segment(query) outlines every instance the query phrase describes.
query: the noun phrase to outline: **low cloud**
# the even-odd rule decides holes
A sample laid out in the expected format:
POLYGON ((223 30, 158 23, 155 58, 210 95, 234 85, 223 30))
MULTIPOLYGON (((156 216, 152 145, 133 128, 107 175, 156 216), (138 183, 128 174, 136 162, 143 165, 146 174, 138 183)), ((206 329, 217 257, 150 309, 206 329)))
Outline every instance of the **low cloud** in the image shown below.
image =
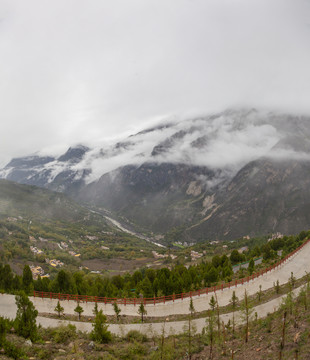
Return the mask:
MULTIPOLYGON (((91 169, 91 173, 87 180, 89 182, 96 180, 102 175, 129 164, 138 166, 145 162, 158 163, 179 163, 198 166, 204 166, 218 172, 219 177, 228 177, 233 175, 250 161, 266 156, 275 159, 309 159, 309 153, 292 148, 291 140, 286 147, 286 139, 291 139, 291 117, 262 112, 241 110, 226 112, 216 115, 181 121, 167 127, 159 127, 148 132, 144 132, 127 138, 122 142, 104 147, 96 148, 87 153, 83 161, 75 166, 74 170, 80 170, 86 168, 91 169)), ((300 128, 304 130, 307 125, 310 132, 310 119, 299 119, 300 127, 295 127, 296 134, 300 134, 300 128)), ((296 141, 301 142, 300 137, 296 141)))

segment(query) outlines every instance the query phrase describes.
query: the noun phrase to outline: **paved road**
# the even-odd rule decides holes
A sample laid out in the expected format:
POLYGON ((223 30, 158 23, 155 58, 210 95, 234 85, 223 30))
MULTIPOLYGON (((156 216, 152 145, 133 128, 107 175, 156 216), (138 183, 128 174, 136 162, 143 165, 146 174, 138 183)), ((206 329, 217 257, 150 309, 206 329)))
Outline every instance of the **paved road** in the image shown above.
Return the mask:
MULTIPOLYGON (((244 289, 246 289, 248 294, 252 295, 258 292, 260 284, 263 291, 273 287, 278 279, 280 284, 287 283, 292 271, 296 278, 300 278, 304 276, 306 271, 310 273, 310 241, 297 253, 290 258, 278 268, 243 285, 242 284, 231 288, 227 288, 222 291, 217 291, 218 300, 220 306, 224 306, 229 303, 234 289, 237 296, 241 299, 244 295, 244 289)), ((181 314, 188 314, 190 298, 185 298, 184 300, 180 299, 164 303, 154 305, 150 304, 146 305, 146 309, 149 316, 165 316, 181 314)), ((49 312, 53 313, 58 300, 43 299, 39 298, 31 298, 39 312, 49 312)), ((204 294, 200 296, 193 297, 194 305, 197 312, 201 312, 209 309, 209 303, 212 293, 207 294, 209 295, 204 294)), ((137 315, 138 306, 130 305, 119 305, 121 309, 121 314, 135 316, 137 315)), ((74 314, 75 302, 63 300, 61 304, 64 308, 66 314, 74 314)), ((99 309, 103 309, 103 312, 108 315, 114 315, 113 305, 98 303, 99 309)), ((94 303, 81 303, 84 310, 83 315, 87 316, 91 315, 94 307, 94 303)))
MULTIPOLYGON (((310 272, 310 241, 297 253, 292 256, 287 262, 280 267, 270 272, 243 285, 239 285, 230 289, 226 289, 217 292, 218 299, 220 307, 228 304, 232 295, 232 291, 235 290, 238 297, 242 300, 245 288, 250 296, 258 292, 260 284, 263 291, 272 287, 278 279, 280 284, 286 283, 292 271, 296 278, 301 278, 306 272, 310 272)), ((186 298, 164 304, 146 305, 147 312, 149 316, 154 316, 165 317, 176 314, 188 314, 189 310, 189 303, 190 299, 186 298)), ((13 295, 0 295, 0 314, 9 317, 14 318, 16 313, 16 307, 13 295)), ((58 300, 52 299, 30 298, 39 312, 49 313, 53 313, 58 300)), ((204 295, 193 297, 194 306, 197 312, 201 312, 205 310, 209 309, 209 302, 212 294, 204 295)), ((114 333, 121 334, 123 330, 126 332, 130 329, 137 329, 145 332, 151 325, 137 324, 133 324, 120 326, 111 324, 110 328, 114 333)), ((280 300, 274 300, 257 308, 257 312, 259 316, 264 316, 268 312, 272 312, 280 300)), ((122 315, 137 315, 138 306, 130 305, 120 305, 122 315)), ((77 304, 73 301, 64 301, 60 302, 64 309, 65 314, 74 314, 74 309, 77 304)), ((45 326, 55 326, 60 322, 57 320, 38 317, 38 322, 45 326)), ((83 315, 87 316, 91 315, 94 307, 94 303, 81 303, 84 310, 83 315)), ((114 315, 114 311, 111 304, 99 304, 98 306, 105 314, 114 315)), ((181 332, 186 322, 181 321, 167 324, 167 327, 171 326, 177 332, 181 332)), ((79 329, 87 331, 91 330, 91 324, 83 323, 77 323, 79 329)), ((204 319, 196 319, 195 323, 199 332, 205 324, 204 319)), ((162 323, 156 323, 151 326, 155 332, 160 332, 162 327, 162 323)), ((230 315, 223 315, 223 319, 227 322, 230 315)))
MULTIPOLYGON (((154 334, 161 334, 164 325, 166 335, 178 334, 183 333, 188 324, 188 321, 166 321, 165 323, 161 322, 160 323, 128 324, 109 324, 109 330, 116 335, 123 336, 130 330, 137 330, 145 334, 150 337, 154 334)), ((66 324, 70 323, 75 325, 78 330, 89 332, 92 330, 92 324, 90 323, 74 321, 60 320, 37 316, 37 324, 40 324, 44 327, 56 327, 62 324, 66 324)), ((13 295, 5 295, 0 296, 0 315, 15 319, 16 309, 15 301, 13 295)), ((264 317, 278 308, 285 296, 283 295, 266 303, 256 306, 253 310, 253 315, 256 311, 259 318, 264 317)), ((192 324, 198 333, 206 326, 206 318, 200 318, 192 321, 192 324)), ((229 320, 232 320, 232 313, 230 313, 221 315, 221 320, 226 324, 229 320)), ((240 312, 235 312, 235 320, 238 325, 242 323, 240 312)), ((293 293, 297 295, 302 287, 294 289, 293 293)))

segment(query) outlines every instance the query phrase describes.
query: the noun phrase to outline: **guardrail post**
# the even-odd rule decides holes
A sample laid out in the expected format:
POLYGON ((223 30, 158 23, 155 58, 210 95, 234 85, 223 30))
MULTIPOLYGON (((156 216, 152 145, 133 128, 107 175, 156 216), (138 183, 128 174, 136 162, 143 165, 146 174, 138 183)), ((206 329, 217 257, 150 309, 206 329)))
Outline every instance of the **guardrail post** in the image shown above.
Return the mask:
POLYGON ((173 292, 173 303, 175 299, 175 294, 173 292))
POLYGON ((136 298, 134 298, 134 306, 136 306, 136 298))

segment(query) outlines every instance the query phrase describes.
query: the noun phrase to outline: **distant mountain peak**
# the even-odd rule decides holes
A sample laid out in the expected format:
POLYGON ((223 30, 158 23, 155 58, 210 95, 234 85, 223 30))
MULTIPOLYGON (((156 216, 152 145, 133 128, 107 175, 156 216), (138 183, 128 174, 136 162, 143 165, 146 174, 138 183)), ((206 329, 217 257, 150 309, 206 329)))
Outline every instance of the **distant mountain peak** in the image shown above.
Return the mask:
POLYGON ((65 154, 61 155, 57 160, 61 162, 65 162, 67 161, 75 163, 79 162, 82 159, 86 152, 87 152, 91 149, 83 145, 77 145, 73 147, 71 147, 67 150, 65 154))

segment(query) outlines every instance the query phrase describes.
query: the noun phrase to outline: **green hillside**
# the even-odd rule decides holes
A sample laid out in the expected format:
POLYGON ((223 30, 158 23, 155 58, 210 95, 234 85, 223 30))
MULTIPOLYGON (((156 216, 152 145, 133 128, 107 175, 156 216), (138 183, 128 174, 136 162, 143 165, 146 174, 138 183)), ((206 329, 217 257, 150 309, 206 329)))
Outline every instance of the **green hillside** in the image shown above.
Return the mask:
POLYGON ((57 220, 76 221, 82 219, 89 214, 88 210, 75 203, 63 194, 54 192, 33 186, 27 185, 23 185, 13 182, 0 179, 0 216, 20 216, 29 218, 35 218, 38 220, 57 220))
POLYGON ((80 266, 101 272, 111 270, 125 270, 127 265, 133 267, 139 265, 140 259, 148 259, 152 258, 151 250, 155 249, 154 245, 129 234, 122 232, 108 224, 103 216, 92 212, 76 203, 63 194, 58 193, 32 186, 22 185, 4 180, 0 180, 0 262, 9 262, 15 273, 21 273, 24 264, 41 266, 46 274, 54 275, 60 268, 70 268, 75 272, 80 266), (45 259, 55 259, 60 261, 63 265, 52 266, 45 259), (120 259, 120 262, 116 260, 111 264, 112 259, 120 259), (125 262, 125 266, 121 261, 125 262))

